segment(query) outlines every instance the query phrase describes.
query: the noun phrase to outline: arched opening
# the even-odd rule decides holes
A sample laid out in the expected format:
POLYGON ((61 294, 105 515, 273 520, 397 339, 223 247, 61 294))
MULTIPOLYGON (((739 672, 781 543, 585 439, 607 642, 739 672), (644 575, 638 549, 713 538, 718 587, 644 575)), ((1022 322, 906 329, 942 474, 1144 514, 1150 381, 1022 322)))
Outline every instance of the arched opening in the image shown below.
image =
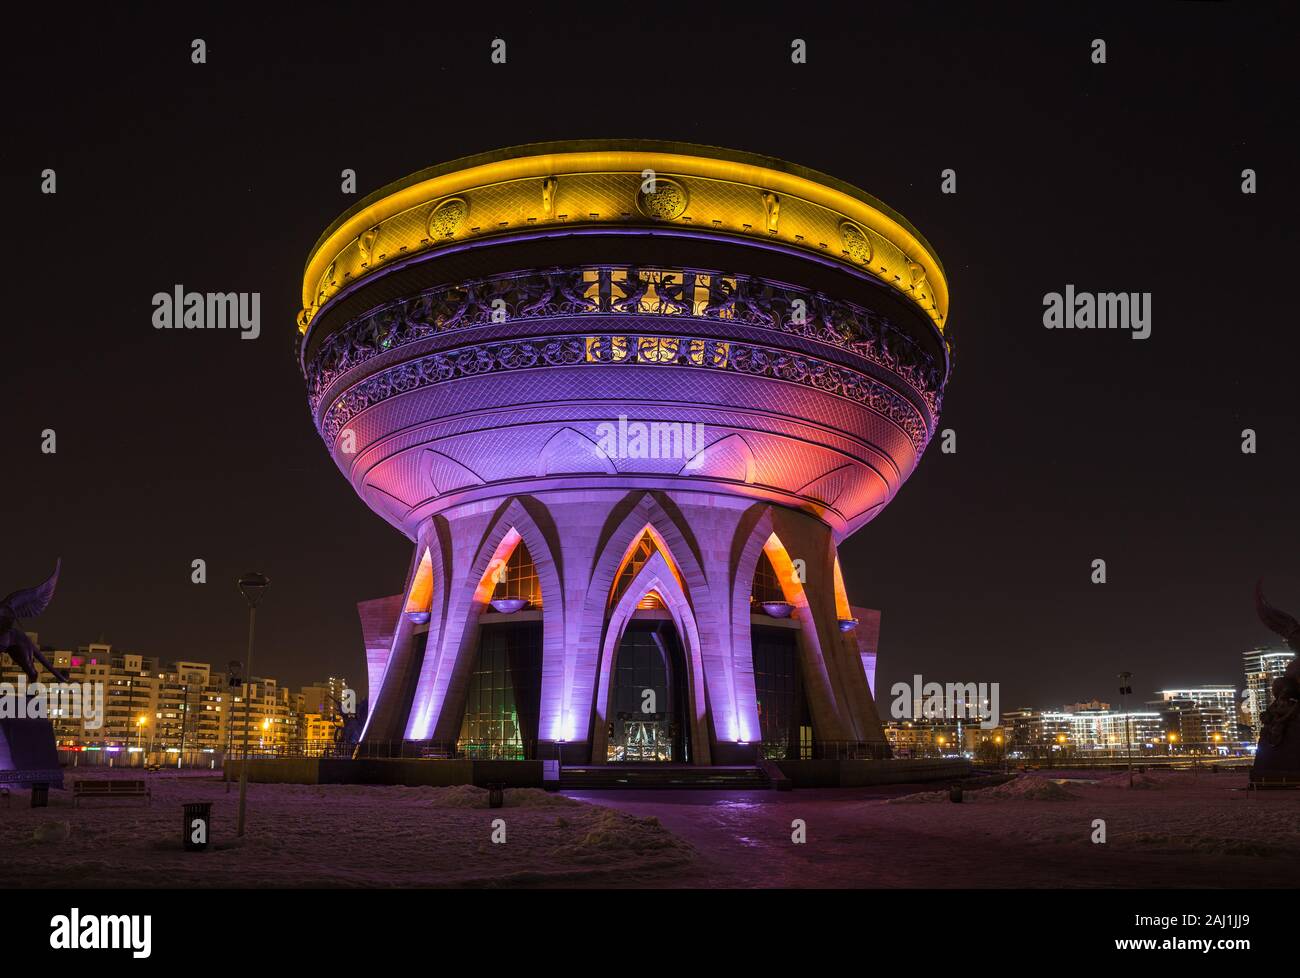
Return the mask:
MULTIPOLYGON (((393 612, 397 620, 389 622, 390 629, 383 633, 387 647, 367 648, 367 668, 368 690, 365 721, 360 734, 362 740, 374 739, 387 741, 402 736, 402 731, 408 720, 403 718, 415 709, 414 705, 407 707, 419 693, 414 689, 429 648, 435 585, 433 556, 428 547, 423 547, 416 562, 405 596, 400 598, 393 612)), ((383 602, 369 602, 371 606, 383 602)))
POLYGON ((481 628, 479 644, 467 688, 465 707, 457 743, 457 753, 462 756, 498 759, 525 759, 535 755, 540 704, 542 651, 540 623, 525 622, 517 624, 493 624, 481 628))
POLYGON ((853 621, 853 613, 848 599, 839 558, 837 553, 834 563, 834 582, 836 610, 837 617, 840 622, 853 621))
POLYGON ((432 608, 433 586, 432 556, 426 547, 417 567, 403 611, 409 615, 429 614, 432 608))
POLYGON ((542 592, 536 566, 525 543, 521 539, 504 562, 498 558, 488 572, 496 584, 489 599, 494 608, 501 601, 525 602, 523 607, 538 609, 542 608, 542 592))
POLYGON ((607 601, 591 730, 593 763, 634 762, 710 763, 701 645, 694 612, 679 570, 665 542, 649 524, 631 538, 612 581, 607 601))
MULTIPOLYGON (((613 609, 649 560, 654 554, 664 552, 651 529, 648 525, 625 556, 615 577, 606 607, 613 609)), ((663 598, 656 591, 650 590, 642 597, 637 606, 638 610, 659 610, 665 608, 663 598)), ((672 560, 664 556, 680 587, 681 583, 680 574, 672 560)))
POLYGON ((535 563, 519 533, 511 527, 494 553, 476 591, 481 615, 473 664, 467 678, 464 707, 455 750, 459 756, 498 759, 524 759, 536 756, 542 679, 543 624, 536 614, 524 620, 514 617, 525 609, 538 610, 542 604, 541 588, 535 563))
POLYGON ((799 645, 800 631, 804 624, 791 612, 807 606, 797 568, 773 533, 758 558, 751 590, 751 610, 754 614, 751 636, 755 690, 761 739, 760 756, 773 760, 811 758, 813 750, 813 727, 806 694, 799 645))
POLYGON ((755 570, 750 599, 751 607, 769 603, 785 601, 785 595, 777 578, 776 571, 766 551, 760 553, 755 570))
MULTIPOLYGON (((623 632, 615 652, 609 698, 606 760, 611 763, 630 762, 692 763, 687 663, 681 641, 672 620, 633 619, 623 632)), ((662 607, 662 597, 651 591, 659 601, 662 607)))

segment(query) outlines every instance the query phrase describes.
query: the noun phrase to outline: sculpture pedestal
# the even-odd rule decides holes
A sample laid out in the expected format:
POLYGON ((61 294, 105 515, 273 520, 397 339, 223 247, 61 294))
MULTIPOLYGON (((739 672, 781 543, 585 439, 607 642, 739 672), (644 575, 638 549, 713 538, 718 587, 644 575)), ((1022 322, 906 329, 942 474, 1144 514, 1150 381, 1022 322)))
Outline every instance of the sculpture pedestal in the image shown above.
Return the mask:
POLYGON ((1285 701, 1274 705, 1264 714, 1264 729, 1261 735, 1251 773, 1252 780, 1263 778, 1284 778, 1300 780, 1300 710, 1295 703, 1285 701))
POLYGON ((27 785, 42 783, 59 788, 63 788, 63 772, 59 762, 52 724, 48 719, 0 719, 0 784, 14 784, 27 785))

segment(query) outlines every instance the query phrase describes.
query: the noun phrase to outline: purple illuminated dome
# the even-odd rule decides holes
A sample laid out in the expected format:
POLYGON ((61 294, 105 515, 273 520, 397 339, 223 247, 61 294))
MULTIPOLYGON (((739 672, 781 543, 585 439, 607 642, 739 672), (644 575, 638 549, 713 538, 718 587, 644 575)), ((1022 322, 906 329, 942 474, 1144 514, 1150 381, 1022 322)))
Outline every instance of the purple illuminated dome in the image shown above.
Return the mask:
POLYGON ((902 217, 858 189, 800 166, 723 149, 648 141, 598 141, 522 146, 433 167, 374 193, 341 216, 315 245, 306 269, 299 351, 314 421, 338 467, 367 505, 415 544, 402 593, 360 604, 370 677, 365 741, 422 741, 431 753, 494 757, 552 756, 561 742, 566 761, 734 764, 765 757, 814 756, 829 744, 884 749, 872 694, 879 614, 847 602, 836 545, 879 513, 909 476, 934 433, 949 365, 946 279, 930 246, 902 217))

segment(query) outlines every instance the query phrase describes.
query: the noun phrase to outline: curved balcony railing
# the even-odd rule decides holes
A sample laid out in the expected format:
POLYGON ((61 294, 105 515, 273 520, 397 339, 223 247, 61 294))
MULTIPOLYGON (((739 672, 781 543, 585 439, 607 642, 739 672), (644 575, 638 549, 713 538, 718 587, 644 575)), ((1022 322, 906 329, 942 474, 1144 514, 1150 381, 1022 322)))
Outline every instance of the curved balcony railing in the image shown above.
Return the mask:
POLYGON ((910 334, 876 311, 821 293, 749 276, 701 269, 638 268, 629 266, 592 266, 519 272, 444 286, 380 306, 327 337, 305 367, 309 401, 314 412, 328 388, 344 373, 388 351, 450 331, 530 319, 611 315, 731 322, 787 334, 848 351, 890 371, 916 391, 934 416, 938 414, 947 367, 943 360, 930 354, 910 334))

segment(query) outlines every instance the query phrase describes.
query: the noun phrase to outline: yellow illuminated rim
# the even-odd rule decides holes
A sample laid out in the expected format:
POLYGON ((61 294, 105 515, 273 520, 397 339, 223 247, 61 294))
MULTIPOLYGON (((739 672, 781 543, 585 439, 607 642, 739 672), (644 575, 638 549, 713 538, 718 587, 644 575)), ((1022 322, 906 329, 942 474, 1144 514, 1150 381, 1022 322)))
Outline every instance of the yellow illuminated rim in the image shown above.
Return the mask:
POLYGON ((612 224, 663 225, 769 240, 812 252, 875 276, 924 311, 942 333, 948 317, 948 290, 942 265, 927 242, 901 217, 861 191, 802 168, 779 169, 721 149, 729 158, 683 152, 619 148, 564 148, 501 158, 498 153, 460 169, 433 168, 381 191, 343 215, 316 244, 305 268, 299 328, 304 334, 317 313, 336 294, 394 261, 468 240, 548 227, 594 227, 612 224), (647 170, 654 175, 654 193, 646 194, 647 170))

